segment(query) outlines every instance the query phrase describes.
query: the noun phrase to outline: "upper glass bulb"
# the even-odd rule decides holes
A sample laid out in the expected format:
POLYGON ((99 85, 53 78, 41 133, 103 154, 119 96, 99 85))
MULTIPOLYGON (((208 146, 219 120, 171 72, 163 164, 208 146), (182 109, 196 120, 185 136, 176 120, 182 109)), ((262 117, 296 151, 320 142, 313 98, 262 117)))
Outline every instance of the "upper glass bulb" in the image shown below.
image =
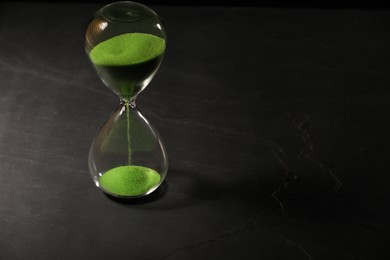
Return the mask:
POLYGON ((128 101, 134 99, 149 83, 157 71, 163 58, 166 47, 166 35, 165 30, 160 19, 156 13, 148 7, 139 3, 128 1, 120 1, 105 6, 96 12, 87 27, 85 37, 85 49, 97 73, 106 86, 122 99, 128 101))

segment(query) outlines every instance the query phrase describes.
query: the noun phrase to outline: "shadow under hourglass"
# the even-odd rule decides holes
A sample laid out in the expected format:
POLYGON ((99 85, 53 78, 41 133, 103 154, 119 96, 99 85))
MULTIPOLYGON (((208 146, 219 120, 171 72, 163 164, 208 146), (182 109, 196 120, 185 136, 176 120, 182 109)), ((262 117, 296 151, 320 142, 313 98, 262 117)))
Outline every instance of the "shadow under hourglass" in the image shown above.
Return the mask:
POLYGON ((149 194, 138 198, 125 198, 115 197, 103 192, 105 196, 112 201, 122 205, 131 207, 140 206, 145 209, 171 209, 189 207, 215 199, 218 193, 219 192, 215 192, 219 186, 217 183, 213 183, 211 179, 205 179, 194 173, 187 170, 175 169, 170 169, 166 179, 164 181, 156 190, 149 194), (197 191, 201 189, 202 196, 194 196, 193 191, 197 191))
POLYGON ((204 170, 200 172, 196 172, 180 169, 170 169, 166 179, 159 188, 150 194, 142 197, 129 199, 123 199, 107 195, 106 197, 115 202, 124 206, 133 207, 142 207, 142 209, 159 210, 166 210, 184 208, 196 206, 213 202, 221 203, 221 205, 252 205, 258 208, 268 209, 279 207, 272 196, 272 192, 279 187, 282 178, 282 174, 279 169, 270 169, 261 174, 255 173, 258 177, 248 178, 237 172, 215 172, 204 170))
POLYGON ((125 205, 138 205, 149 204, 158 200, 162 199, 167 192, 168 188, 169 185, 165 182, 163 182, 156 190, 149 194, 148 195, 136 198, 122 198, 113 196, 103 192, 104 195, 109 199, 117 203, 125 205))

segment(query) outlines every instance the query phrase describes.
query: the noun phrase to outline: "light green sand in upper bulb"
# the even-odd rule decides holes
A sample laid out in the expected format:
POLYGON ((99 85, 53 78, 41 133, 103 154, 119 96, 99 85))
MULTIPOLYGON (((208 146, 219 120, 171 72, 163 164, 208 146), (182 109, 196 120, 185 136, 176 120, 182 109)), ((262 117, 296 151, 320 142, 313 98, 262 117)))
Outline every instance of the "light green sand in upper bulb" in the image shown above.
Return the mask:
POLYGON ((160 180, 160 175, 154 170, 146 167, 129 165, 127 166, 120 166, 112 169, 103 174, 100 178, 99 182, 102 189, 107 192, 114 195, 125 196, 138 196, 146 194, 149 190, 155 187, 159 184, 160 180))
POLYGON ((100 43, 93 48, 90 53, 90 57, 92 62, 97 65, 112 66, 120 66, 138 64, 152 59, 162 54, 165 50, 165 39, 150 34, 142 33, 126 33, 114 37, 100 43))

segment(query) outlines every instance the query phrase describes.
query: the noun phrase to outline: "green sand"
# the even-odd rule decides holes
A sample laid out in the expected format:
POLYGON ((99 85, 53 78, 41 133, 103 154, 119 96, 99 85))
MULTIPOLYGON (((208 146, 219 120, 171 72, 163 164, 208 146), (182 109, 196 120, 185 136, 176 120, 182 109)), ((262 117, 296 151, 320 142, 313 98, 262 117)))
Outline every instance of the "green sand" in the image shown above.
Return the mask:
POLYGON ((106 192, 113 195, 133 197, 144 195, 151 189, 157 186, 160 182, 160 175, 154 170, 146 167, 129 165, 131 164, 130 113, 129 100, 141 90, 143 86, 143 82, 155 72, 159 65, 165 50, 165 39, 150 34, 140 33, 127 33, 116 36, 100 43, 93 48, 89 54, 91 60, 100 76, 107 86, 117 94, 126 100, 126 120, 128 159, 128 165, 116 167, 105 172, 99 179, 100 187, 106 192))
POLYGON ((118 95, 126 99, 129 99, 138 93, 144 86, 144 82, 155 72, 162 60, 166 45, 164 39, 150 34, 140 33, 128 33, 116 36, 100 43, 93 48, 89 54, 90 58, 96 69, 98 74, 108 87, 118 95))
POLYGON ((160 175, 154 170, 146 167, 138 166, 133 166, 129 165, 127 166, 120 166, 112 169, 106 172, 101 176, 99 180, 100 186, 103 190, 109 193, 114 195, 125 196, 138 196, 143 195, 151 189, 159 184, 160 180, 160 175))
POLYGON ((140 33, 128 33, 116 36, 100 43, 91 50, 90 57, 93 63, 97 65, 110 66, 124 66, 142 63, 160 56, 165 51, 165 40, 159 37, 150 34, 140 33))

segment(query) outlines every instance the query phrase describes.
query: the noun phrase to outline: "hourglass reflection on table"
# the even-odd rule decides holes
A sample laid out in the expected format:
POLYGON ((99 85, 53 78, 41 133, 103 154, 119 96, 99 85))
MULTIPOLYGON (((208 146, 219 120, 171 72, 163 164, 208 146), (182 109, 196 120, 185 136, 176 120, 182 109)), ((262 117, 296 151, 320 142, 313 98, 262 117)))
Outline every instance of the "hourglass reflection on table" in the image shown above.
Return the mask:
POLYGON ((90 173, 97 187, 109 195, 121 198, 135 198, 148 195, 159 187, 165 178, 168 168, 168 163, 166 151, 160 136, 157 131, 136 106, 135 100, 137 96, 150 82, 160 66, 166 47, 166 34, 163 26, 157 14, 147 6, 136 2, 122 1, 106 5, 96 12, 86 28, 85 39, 85 48, 88 56, 99 77, 108 88, 119 97, 119 104, 117 108, 102 126, 93 141, 90 149, 88 161, 90 173))

